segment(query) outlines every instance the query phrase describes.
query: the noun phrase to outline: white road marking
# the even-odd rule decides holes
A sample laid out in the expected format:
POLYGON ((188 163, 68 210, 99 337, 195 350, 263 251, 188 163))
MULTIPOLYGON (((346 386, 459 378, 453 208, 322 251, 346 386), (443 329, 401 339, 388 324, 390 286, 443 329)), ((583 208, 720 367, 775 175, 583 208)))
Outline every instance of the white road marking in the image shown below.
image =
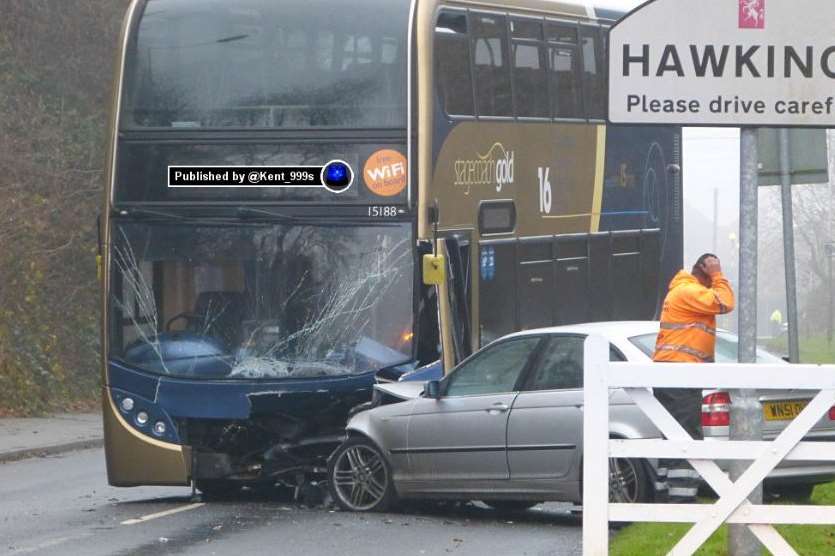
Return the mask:
POLYGON ((27 554, 40 551, 45 549, 54 547, 69 541, 78 540, 88 537, 92 534, 88 533, 84 533, 82 534, 74 535, 52 539, 33 546, 26 547, 14 548, 8 553, 13 555, 27 554))
POLYGON ((133 525, 168 516, 179 513, 196 509, 205 505, 205 503, 196 503, 181 507, 143 516, 138 518, 130 519, 121 522, 121 525, 133 525))

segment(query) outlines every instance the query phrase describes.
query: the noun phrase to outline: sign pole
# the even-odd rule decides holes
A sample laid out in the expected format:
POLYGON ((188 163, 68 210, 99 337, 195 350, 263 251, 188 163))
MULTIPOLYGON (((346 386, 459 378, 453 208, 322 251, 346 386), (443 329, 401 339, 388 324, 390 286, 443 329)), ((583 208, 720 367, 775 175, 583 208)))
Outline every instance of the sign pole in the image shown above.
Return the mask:
MULTIPOLYGON (((742 127, 741 131, 740 186, 740 240, 738 301, 739 337, 738 359, 740 363, 754 363, 756 359, 757 317, 757 258, 758 166, 757 130, 752 127, 742 127)), ((762 439, 762 411, 755 389, 733 390, 730 420, 730 440, 758 441, 762 439)), ((760 545, 745 525, 729 525, 728 549, 731 556, 760 556, 760 545)), ((736 460, 730 467, 731 479, 736 481, 745 471, 750 463, 736 460)), ((760 504, 762 500, 762 488, 760 484, 748 499, 754 504, 760 504)))
POLYGON ((787 308, 789 359, 791 363, 799 363, 799 350, 797 304, 795 255, 793 225, 793 213, 790 158, 789 153, 789 133, 787 128, 778 129, 780 160, 784 255, 787 308))

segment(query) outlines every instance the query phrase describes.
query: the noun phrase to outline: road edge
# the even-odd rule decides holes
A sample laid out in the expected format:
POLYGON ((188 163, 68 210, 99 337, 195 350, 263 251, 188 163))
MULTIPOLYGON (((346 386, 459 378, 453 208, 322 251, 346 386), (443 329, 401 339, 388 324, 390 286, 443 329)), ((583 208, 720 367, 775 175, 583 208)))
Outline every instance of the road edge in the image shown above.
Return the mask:
POLYGON ((61 454, 67 452, 103 447, 103 438, 92 438, 48 446, 0 452, 0 464, 8 463, 22 460, 61 454))

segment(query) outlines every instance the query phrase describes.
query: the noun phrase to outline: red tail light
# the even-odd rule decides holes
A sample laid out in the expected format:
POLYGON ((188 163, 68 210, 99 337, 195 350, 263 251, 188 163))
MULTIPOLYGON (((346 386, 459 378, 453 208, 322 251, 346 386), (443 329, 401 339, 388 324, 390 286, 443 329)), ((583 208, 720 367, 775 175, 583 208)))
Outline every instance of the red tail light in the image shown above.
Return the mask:
POLYGON ((828 415, 829 419, 835 421, 835 407, 831 407, 828 413, 828 415))
POLYGON ((703 400, 701 416, 701 424, 706 427, 725 426, 729 426, 730 416, 730 406, 731 402, 730 395, 726 392, 717 392, 705 396, 703 400))

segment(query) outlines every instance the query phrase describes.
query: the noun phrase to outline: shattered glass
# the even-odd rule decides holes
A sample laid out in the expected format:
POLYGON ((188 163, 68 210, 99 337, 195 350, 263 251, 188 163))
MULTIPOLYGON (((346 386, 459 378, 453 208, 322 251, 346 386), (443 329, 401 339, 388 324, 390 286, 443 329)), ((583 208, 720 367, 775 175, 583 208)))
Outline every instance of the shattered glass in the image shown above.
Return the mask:
POLYGON ((412 359, 414 251, 409 224, 372 225, 345 227, 261 224, 198 225, 178 223, 123 223, 115 225, 111 265, 110 312, 111 356, 127 364, 155 373, 192 378, 227 378, 250 379, 338 376, 369 372, 412 359))

